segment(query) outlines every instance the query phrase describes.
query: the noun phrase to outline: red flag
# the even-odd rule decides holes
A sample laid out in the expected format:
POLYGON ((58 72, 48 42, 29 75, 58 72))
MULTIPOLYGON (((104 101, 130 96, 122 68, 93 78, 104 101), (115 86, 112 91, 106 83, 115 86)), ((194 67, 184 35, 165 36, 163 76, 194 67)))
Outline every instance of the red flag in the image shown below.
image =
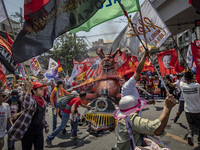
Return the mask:
POLYGON ((59 61, 57 61, 58 65, 58 72, 63 71, 63 69, 59 61))
POLYGON ((147 58, 145 61, 144 67, 142 71, 142 72, 149 71, 153 73, 154 71, 154 67, 152 63, 153 62, 150 62, 147 58))
POLYGON ((174 51, 170 62, 169 65, 174 67, 176 72, 179 73, 183 71, 184 71, 185 67, 184 69, 183 67, 179 65, 179 63, 177 55, 176 48, 174 51))
POLYGON ((169 65, 170 62, 173 55, 176 55, 176 49, 173 49, 169 50, 162 52, 158 54, 157 55, 159 65, 160 71, 162 76, 165 76, 167 74, 176 74, 175 68, 174 67, 169 65))
POLYGON ((135 72, 137 65, 136 67, 136 62, 133 62, 136 60, 133 60, 128 54, 127 57, 123 65, 117 69, 117 73, 118 72, 120 76, 124 76, 124 75, 128 73, 126 72, 130 72, 127 70, 132 70, 132 73, 135 72))
POLYGON ((7 40, 10 44, 11 46, 13 44, 13 40, 9 35, 7 32, 6 28, 4 27, 6 32, 7 40))
POLYGON ((200 47, 196 47, 198 46, 196 45, 195 44, 191 42, 191 48, 193 55, 194 61, 196 65, 196 79, 200 84, 200 47))
POLYGON ((2 67, 1 66, 0 64, 0 80, 2 80, 3 84, 4 84, 6 80, 6 76, 5 75, 2 67))

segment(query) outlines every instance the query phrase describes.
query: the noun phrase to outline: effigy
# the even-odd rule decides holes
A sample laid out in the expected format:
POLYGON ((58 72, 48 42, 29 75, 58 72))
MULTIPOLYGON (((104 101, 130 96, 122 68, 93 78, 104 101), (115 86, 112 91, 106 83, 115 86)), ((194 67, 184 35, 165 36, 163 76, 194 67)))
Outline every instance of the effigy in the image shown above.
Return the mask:
POLYGON ((106 129, 110 129, 115 127, 115 120, 112 114, 118 104, 121 97, 119 80, 121 79, 117 73, 115 66, 116 63, 114 59, 118 52, 119 54, 121 49, 117 49, 113 54, 104 54, 102 49, 100 47, 97 53, 97 54, 101 59, 102 72, 101 73, 94 82, 94 85, 95 93, 87 93, 86 99, 90 101, 91 101, 90 106, 95 108, 95 110, 90 110, 90 111, 86 113, 86 120, 90 123, 90 127, 94 130, 97 131, 106 129))

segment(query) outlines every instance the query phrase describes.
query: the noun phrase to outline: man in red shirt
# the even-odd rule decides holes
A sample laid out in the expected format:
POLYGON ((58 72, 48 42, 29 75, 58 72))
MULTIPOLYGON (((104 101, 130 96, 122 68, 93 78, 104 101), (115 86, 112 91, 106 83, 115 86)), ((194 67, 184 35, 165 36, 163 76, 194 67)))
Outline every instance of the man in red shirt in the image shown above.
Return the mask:
MULTIPOLYGON (((81 92, 78 96, 69 101, 67 105, 64 110, 63 110, 61 114, 62 116, 62 118, 61 125, 54 130, 50 135, 48 135, 46 139, 47 147, 52 147, 52 143, 51 142, 59 132, 60 132, 65 128, 70 116, 70 112, 71 114, 71 122, 74 122, 74 115, 77 110, 78 106, 81 105, 83 107, 90 109, 93 107, 89 106, 88 106, 81 103, 85 98, 86 97, 86 93, 85 92, 81 92)), ((77 135, 77 127, 73 127, 71 137, 76 137, 77 135)), ((79 124, 77 124, 72 125, 75 126, 79 124)))
MULTIPOLYGON (((152 95, 154 95, 153 91, 154 87, 153 79, 150 75, 148 81, 148 91, 152 96, 152 100, 154 96, 152 95)), ((148 98, 149 100, 149 95, 148 98)))

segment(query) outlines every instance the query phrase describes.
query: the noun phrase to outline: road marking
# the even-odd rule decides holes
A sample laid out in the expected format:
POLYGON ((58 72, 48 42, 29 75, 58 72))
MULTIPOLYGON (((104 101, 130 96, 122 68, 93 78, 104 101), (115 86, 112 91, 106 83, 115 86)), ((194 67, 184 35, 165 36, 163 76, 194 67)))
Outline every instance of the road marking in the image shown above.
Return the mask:
MULTIPOLYGON (((167 133, 166 136, 167 136, 176 140, 177 140, 186 144, 188 144, 187 140, 185 140, 182 138, 178 136, 174 135, 170 133, 167 133)), ((196 143, 195 142, 194 147, 197 147, 199 145, 196 143)))

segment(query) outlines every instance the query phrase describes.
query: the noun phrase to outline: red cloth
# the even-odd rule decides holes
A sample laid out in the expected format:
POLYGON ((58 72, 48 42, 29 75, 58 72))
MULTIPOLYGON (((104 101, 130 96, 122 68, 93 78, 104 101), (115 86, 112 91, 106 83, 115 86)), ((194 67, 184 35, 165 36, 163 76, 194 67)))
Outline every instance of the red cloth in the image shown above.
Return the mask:
POLYGON ((3 84, 4 84, 6 80, 6 76, 5 75, 2 67, 1 66, 0 64, 0 80, 2 80, 3 84))
MULTIPOLYGON (((74 98, 67 103, 69 104, 67 105, 72 106, 74 103, 76 107, 75 106, 75 111, 76 111, 78 107, 81 103, 81 99, 78 97, 76 97, 74 98)), ((71 112, 71 110, 67 110, 65 109, 62 111, 68 114, 72 113, 71 112)))
POLYGON ((37 104, 43 108, 45 104, 44 98, 43 97, 39 97, 34 95, 32 95, 32 97, 37 103, 37 104))
POLYGON ((191 42, 191 48, 194 60, 194 61, 196 65, 196 79, 198 82, 199 84, 200 82, 200 47, 199 47, 195 44, 191 42))
POLYGON ((160 71, 162 76, 165 76, 167 74, 175 74, 178 72, 176 72, 174 67, 169 65, 170 62, 172 57, 175 55, 177 56, 176 51, 176 49, 172 49, 170 50, 169 50, 162 52, 158 54, 157 55, 159 65, 160 71))

